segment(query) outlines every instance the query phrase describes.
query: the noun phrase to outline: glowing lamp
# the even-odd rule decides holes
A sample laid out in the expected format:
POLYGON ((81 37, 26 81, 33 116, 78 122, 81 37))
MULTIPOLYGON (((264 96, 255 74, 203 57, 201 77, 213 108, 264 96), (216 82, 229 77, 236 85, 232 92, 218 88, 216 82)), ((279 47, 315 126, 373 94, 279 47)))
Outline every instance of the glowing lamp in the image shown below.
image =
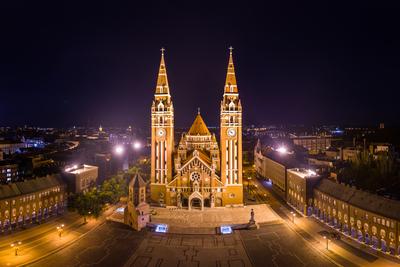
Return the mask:
POLYGON ((282 146, 280 147, 275 150, 282 154, 286 154, 288 152, 286 147, 282 146))
POLYGON ((139 141, 135 141, 137 142, 134 142, 133 147, 135 150, 139 150, 142 146, 140 142, 139 141))
POLYGON ((233 231, 231 226, 220 226, 220 230, 222 234, 232 234, 233 231))
POLYGON ((123 146, 119 145, 115 147, 115 152, 118 156, 119 155, 123 154, 124 150, 123 146))
POLYGON ((165 224, 158 224, 155 229, 155 232, 160 233, 167 233, 168 229, 168 226, 165 224))

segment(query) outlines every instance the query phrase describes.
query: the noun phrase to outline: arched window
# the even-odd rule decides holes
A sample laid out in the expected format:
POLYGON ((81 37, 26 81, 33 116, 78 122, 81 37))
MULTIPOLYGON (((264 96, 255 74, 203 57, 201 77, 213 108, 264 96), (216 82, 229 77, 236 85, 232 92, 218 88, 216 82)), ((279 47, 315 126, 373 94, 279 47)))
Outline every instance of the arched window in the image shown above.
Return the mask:
POLYGON ((233 101, 232 100, 229 104, 229 111, 235 110, 235 105, 233 101))
POLYGON ((380 234, 380 235, 382 239, 385 238, 386 234, 385 230, 383 229, 381 229, 380 234))
POLYGON ((164 111, 164 106, 162 102, 163 101, 160 101, 157 107, 158 109, 158 111, 164 111))

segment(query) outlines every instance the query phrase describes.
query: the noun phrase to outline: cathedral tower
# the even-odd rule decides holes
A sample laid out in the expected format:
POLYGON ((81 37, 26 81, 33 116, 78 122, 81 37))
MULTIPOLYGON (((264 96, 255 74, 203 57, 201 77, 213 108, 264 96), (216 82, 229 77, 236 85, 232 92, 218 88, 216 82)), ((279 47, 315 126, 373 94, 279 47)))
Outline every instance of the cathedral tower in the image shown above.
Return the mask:
POLYGON ((166 192, 166 186, 172 179, 172 173, 174 142, 174 111, 168 82, 165 62, 164 57, 164 50, 162 47, 161 52, 161 59, 154 98, 151 110, 151 198, 153 202, 157 202, 161 204, 165 204, 166 192))
POLYGON ((221 102, 220 117, 220 137, 221 159, 221 181, 225 184, 226 188, 223 198, 224 205, 231 204, 243 204, 242 169, 242 108, 239 96, 233 61, 232 48, 230 46, 230 52, 223 98, 221 102))

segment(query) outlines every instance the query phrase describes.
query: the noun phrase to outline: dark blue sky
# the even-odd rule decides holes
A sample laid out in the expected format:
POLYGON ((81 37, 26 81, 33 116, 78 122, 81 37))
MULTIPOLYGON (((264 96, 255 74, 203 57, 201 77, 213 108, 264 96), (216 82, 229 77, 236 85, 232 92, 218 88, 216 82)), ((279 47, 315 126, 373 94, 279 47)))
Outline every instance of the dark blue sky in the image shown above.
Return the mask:
POLYGON ((155 85, 161 46, 166 47, 166 61, 169 80, 175 108, 176 125, 189 127, 199 107, 207 124, 214 125, 219 122, 219 105, 223 91, 229 46, 233 45, 238 84, 243 104, 245 124, 264 123, 307 123, 361 123, 376 124, 381 121, 397 124, 399 115, 398 100, 400 61, 399 9, 394 6, 375 6, 364 3, 348 2, 343 6, 325 3, 303 5, 286 2, 281 4, 245 2, 241 4, 194 1, 172 4, 167 1, 160 2, 124 4, 109 0, 107 4, 98 2, 58 2, 11 1, 0 8, 0 88, 1 92, 0 125, 38 125, 42 126, 103 125, 124 126, 128 124, 145 127, 149 126, 150 108, 155 85))

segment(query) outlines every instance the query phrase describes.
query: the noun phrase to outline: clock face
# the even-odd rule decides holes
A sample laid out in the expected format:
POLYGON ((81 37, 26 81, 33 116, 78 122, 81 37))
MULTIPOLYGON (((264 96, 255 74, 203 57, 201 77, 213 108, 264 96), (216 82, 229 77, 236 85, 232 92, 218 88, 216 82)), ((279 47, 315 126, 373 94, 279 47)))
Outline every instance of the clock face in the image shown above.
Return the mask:
POLYGON ((165 136, 165 129, 161 128, 157 129, 157 134, 160 138, 161 137, 165 136))
POLYGON ((229 128, 227 131, 227 135, 231 137, 234 137, 236 134, 236 130, 233 128, 229 128))

